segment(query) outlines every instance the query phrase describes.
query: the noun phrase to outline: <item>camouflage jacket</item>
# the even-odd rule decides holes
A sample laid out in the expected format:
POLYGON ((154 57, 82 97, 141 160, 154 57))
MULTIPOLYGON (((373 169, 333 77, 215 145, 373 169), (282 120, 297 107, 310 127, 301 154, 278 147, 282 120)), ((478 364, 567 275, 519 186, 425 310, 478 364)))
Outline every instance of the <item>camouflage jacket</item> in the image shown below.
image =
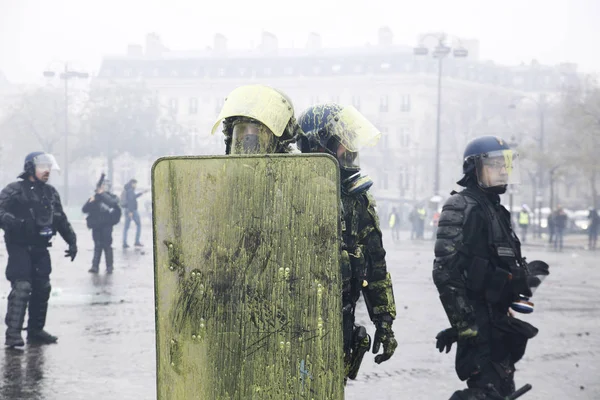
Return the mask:
POLYGON ((342 232, 343 248, 342 257, 343 269, 342 273, 343 279, 344 303, 350 302, 354 305, 362 292, 371 320, 375 322, 385 316, 395 319, 396 312, 391 277, 387 270, 385 258, 386 253, 383 247, 381 230, 377 213, 375 209, 375 199, 367 192, 354 195, 342 194, 342 232))

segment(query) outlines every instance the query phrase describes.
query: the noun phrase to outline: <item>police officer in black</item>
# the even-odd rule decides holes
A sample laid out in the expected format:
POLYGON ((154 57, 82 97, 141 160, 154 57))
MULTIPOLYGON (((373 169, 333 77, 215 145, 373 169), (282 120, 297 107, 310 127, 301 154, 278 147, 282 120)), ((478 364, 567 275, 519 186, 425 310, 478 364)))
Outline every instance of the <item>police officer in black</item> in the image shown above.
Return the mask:
POLYGON ((8 297, 8 305, 5 320, 7 327, 5 344, 10 347, 23 346, 24 342, 21 333, 28 304, 29 304, 28 334, 27 338, 29 343, 49 344, 57 342, 57 337, 47 333, 44 329, 51 287, 50 283, 51 259, 47 248, 51 246, 51 239, 58 232, 69 246, 65 256, 73 261, 77 253, 76 236, 63 210, 59 195, 55 188, 47 183, 52 169, 59 169, 53 156, 42 152, 35 152, 25 156, 24 171, 18 176, 21 180, 11 183, 0 192, 0 223, 5 232, 5 240, 8 256, 6 276, 11 283, 11 291, 8 297))
MULTIPOLYGON (((527 342, 537 334, 538 330, 530 324, 514 317, 509 308, 519 312, 533 312, 533 303, 528 301, 532 293, 534 275, 522 255, 519 240, 511 228, 510 214, 500 203, 500 195, 506 191, 508 184, 519 183, 518 156, 502 139, 490 135, 473 139, 464 151, 463 178, 457 183, 466 188, 459 193, 454 192, 444 205, 440 218, 435 247, 435 258, 433 270, 433 280, 439 292, 441 301, 452 327, 439 333, 437 337, 437 349, 449 351, 453 342, 457 341, 455 368, 459 378, 467 381, 468 389, 455 392, 450 400, 502 399, 515 392, 514 376, 515 364, 524 354, 527 342)), ((529 265, 544 266, 546 276, 548 272, 547 264, 535 260, 529 265)))
POLYGON ((94 242, 94 252, 92 262, 92 266, 88 272, 93 273, 98 273, 100 261, 103 251, 105 256, 106 270, 108 274, 112 274, 114 265, 113 259, 112 238, 113 226, 119 222, 121 215, 121 210, 119 204, 119 198, 110 191, 110 182, 104 179, 104 173, 97 185, 95 193, 83 206, 82 212, 89 215, 86 219, 88 228, 92 229, 92 235, 94 242))

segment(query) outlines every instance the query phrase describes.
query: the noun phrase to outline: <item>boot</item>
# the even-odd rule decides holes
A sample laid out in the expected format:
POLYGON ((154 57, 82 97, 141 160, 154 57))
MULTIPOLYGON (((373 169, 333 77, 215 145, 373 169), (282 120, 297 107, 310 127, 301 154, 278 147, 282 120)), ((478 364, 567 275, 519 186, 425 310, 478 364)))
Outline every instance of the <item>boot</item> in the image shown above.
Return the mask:
POLYGON ((113 251, 112 247, 108 246, 104 249, 105 252, 106 270, 108 274, 112 274, 113 272, 113 261, 114 263, 113 256, 113 251))
POLYGON ((17 281, 11 284, 12 289, 8 297, 8 301, 7 312, 5 318, 5 322, 7 326, 5 345, 11 347, 24 346, 24 342, 21 333, 23 329, 23 325, 28 303, 31 295, 31 283, 24 281, 17 281))
POLYGON ((98 273, 99 271, 99 264, 101 259, 102 253, 102 248, 100 247, 96 247, 95 245, 94 249, 94 253, 92 261, 92 266, 88 271, 88 272, 93 273, 98 273))
POLYGON ((50 282, 48 281, 43 283, 37 292, 32 293, 31 299, 29 307, 28 334, 27 339, 28 343, 41 344, 47 344, 56 343, 58 339, 57 337, 50 334, 43 329, 45 325, 48 306, 48 301, 51 289, 50 282))

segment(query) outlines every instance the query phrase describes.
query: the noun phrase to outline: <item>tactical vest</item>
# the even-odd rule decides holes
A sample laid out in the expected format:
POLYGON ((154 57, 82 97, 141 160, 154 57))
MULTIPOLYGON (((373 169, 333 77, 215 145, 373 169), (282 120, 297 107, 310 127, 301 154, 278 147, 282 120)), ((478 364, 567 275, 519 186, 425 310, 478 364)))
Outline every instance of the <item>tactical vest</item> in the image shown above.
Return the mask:
POLYGON ((41 185, 24 180, 21 183, 22 193, 26 201, 26 206, 35 222, 38 227, 49 227, 53 229, 54 214, 55 206, 58 201, 53 190, 47 185, 41 185))
POLYGON ((494 285, 502 286, 509 281, 512 283, 514 295, 522 294, 527 296, 532 294, 527 284, 528 269, 525 261, 522 257, 520 249, 520 241, 510 227, 504 221, 510 218, 508 215, 503 215, 504 210, 500 206, 495 207, 489 199, 482 193, 476 190, 467 189, 460 192, 467 202, 468 206, 465 212, 465 220, 474 206, 479 205, 484 212, 489 223, 487 224, 488 232, 488 246, 491 254, 495 256, 490 262, 496 267, 496 271, 493 272, 491 278, 487 277, 488 283, 488 290, 493 289, 494 285), (509 274, 506 276, 505 270, 509 274))

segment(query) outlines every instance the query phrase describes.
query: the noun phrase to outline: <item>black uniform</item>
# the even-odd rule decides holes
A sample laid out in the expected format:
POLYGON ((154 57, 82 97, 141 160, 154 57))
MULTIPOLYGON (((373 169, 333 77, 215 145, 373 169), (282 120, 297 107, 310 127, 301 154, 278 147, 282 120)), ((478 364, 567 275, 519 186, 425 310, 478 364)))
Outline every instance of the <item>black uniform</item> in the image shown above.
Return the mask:
POLYGON ((22 345, 21 332, 28 303, 29 307, 28 336, 30 340, 36 338, 46 342, 53 342, 57 339, 43 331, 51 288, 50 282, 51 262, 47 248, 51 246, 50 239, 58 232, 69 245, 69 254, 76 254, 76 236, 63 210, 58 192, 51 185, 38 181, 21 180, 10 184, 0 192, 0 223, 5 232, 5 242, 9 258, 6 273, 7 278, 11 283, 12 289, 8 298, 8 308, 5 320, 7 327, 6 335, 7 345, 22 345))
POLYGON ((98 272, 102 254, 104 251, 106 265, 108 274, 113 272, 113 261, 112 234, 113 226, 119 222, 121 215, 118 196, 106 191, 94 195, 94 201, 88 200, 82 208, 82 212, 88 214, 87 221, 88 228, 92 229, 92 235, 94 242, 94 253, 92 262, 92 266, 89 272, 98 272))
POLYGON ((530 296, 531 292, 527 282, 528 268, 521 255, 520 242, 511 229, 510 214, 500 203, 499 195, 485 192, 472 182, 461 193, 454 193, 444 206, 440 217, 436 243, 433 276, 442 303, 454 330, 459 336, 455 368, 460 379, 467 382, 469 389, 455 392, 451 399, 492 399, 494 390, 502 396, 511 395, 515 390, 513 377, 516 363, 524 354, 527 341, 537 334, 537 329, 528 323, 507 315, 511 303, 519 299, 519 295, 530 296))

